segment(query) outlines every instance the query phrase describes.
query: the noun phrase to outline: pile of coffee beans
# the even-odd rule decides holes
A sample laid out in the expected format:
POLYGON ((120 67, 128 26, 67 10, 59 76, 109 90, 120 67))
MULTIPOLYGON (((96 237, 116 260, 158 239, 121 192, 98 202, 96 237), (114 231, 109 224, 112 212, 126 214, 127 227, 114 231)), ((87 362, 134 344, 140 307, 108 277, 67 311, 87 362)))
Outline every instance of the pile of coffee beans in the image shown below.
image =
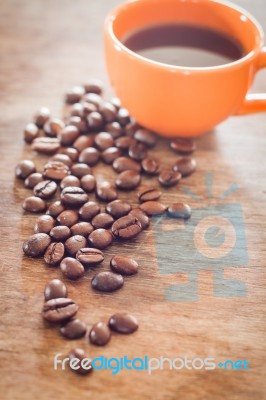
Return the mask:
MULTIPOLYGON (((45 286, 44 293, 43 318, 50 323, 56 323, 61 324, 60 332, 66 339, 79 339, 85 336, 87 332, 87 327, 85 322, 77 318, 78 306, 73 300, 67 297, 68 292, 65 284, 60 279, 54 279, 45 286)), ((116 313, 110 317, 107 323, 102 321, 98 322, 93 325, 88 333, 88 339, 91 344, 99 346, 105 346, 110 340, 113 332, 124 334, 129 334, 135 332, 138 328, 138 320, 133 316, 126 313, 116 313)), ((137 268, 137 263, 133 260, 119 256, 112 259, 112 265, 120 266, 122 261, 122 272, 126 271, 127 276, 136 272, 137 268)), ((75 371, 81 373, 86 373, 80 368, 75 371)), ((88 368, 87 373, 91 372, 93 368, 88 368)), ((75 353, 75 349, 71 351, 75 353)))
MULTIPOLYGON (((34 233, 23 245, 23 252, 30 257, 42 257, 47 265, 59 266, 62 276, 69 280, 80 280, 89 268, 103 263, 105 259, 104 250, 115 241, 122 243, 131 240, 149 227, 150 217, 167 213, 169 217, 187 219, 191 217, 191 208, 186 204, 178 202, 170 205, 163 204, 160 200, 162 189, 175 186, 184 178, 192 174, 196 168, 196 160, 188 156, 196 149, 195 141, 184 139, 176 139, 169 143, 169 148, 180 156, 172 166, 163 166, 159 160, 152 155, 152 149, 156 146, 157 140, 156 134, 140 126, 121 105, 118 97, 107 101, 102 97, 103 85, 99 80, 92 80, 81 86, 76 86, 67 91, 65 100, 68 105, 68 113, 64 119, 53 117, 49 109, 45 107, 41 108, 24 130, 24 141, 31 146, 32 151, 50 156, 43 166, 42 170, 38 171, 33 160, 23 160, 18 164, 15 171, 16 177, 24 180, 25 187, 32 190, 32 194, 24 200, 22 207, 26 212, 43 214, 37 218, 34 228, 34 233), (114 182, 97 178, 94 169, 99 161, 111 166, 117 174, 114 182), (139 203, 139 207, 133 207, 130 193, 127 201, 119 199, 119 191, 129 192, 139 187, 137 196, 139 203), (157 176, 158 186, 141 186, 142 173, 148 176, 157 176)), ((45 303, 43 309, 43 316, 46 321, 63 324, 60 329, 61 334, 70 339, 82 337, 86 334, 86 323, 74 318, 78 310, 76 303, 67 297, 67 289, 61 281, 55 279, 45 287, 45 303)), ((124 277, 135 275, 138 271, 138 263, 130 257, 115 255, 109 261, 111 270, 98 272, 91 280, 92 289, 101 292, 112 292, 120 289, 124 284, 124 277)), ((139 326, 135 318, 127 314, 113 314, 108 323, 98 322, 91 328, 89 339, 92 344, 102 345, 110 342, 111 330, 122 333, 133 333, 139 326)), ((74 349, 71 353, 84 357, 81 349, 74 349)))

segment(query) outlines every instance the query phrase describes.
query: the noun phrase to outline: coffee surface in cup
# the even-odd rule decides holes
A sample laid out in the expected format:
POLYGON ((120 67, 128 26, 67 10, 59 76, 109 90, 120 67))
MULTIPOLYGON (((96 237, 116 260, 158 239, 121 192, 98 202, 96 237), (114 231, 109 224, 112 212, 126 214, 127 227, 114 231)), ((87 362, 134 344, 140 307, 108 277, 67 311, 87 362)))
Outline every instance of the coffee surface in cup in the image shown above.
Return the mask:
POLYGON ((198 26, 178 24, 161 24, 147 27, 143 29, 130 33, 122 40, 124 45, 136 53, 151 60, 175 66, 194 67, 210 67, 222 65, 235 61, 241 58, 245 55, 244 50, 239 42, 232 37, 228 36, 221 32, 198 26))

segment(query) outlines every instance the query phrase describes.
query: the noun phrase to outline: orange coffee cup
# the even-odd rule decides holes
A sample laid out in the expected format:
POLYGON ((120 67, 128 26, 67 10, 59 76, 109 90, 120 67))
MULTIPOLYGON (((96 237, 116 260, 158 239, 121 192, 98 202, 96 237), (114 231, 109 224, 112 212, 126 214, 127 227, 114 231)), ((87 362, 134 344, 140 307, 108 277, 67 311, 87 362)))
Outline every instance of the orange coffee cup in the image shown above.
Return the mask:
POLYGON ((108 15, 105 24, 105 54, 108 73, 114 90, 121 100, 123 105, 140 124, 165 136, 172 137, 178 136, 185 137, 198 136, 209 131, 216 125, 230 116, 262 111, 266 111, 266 94, 247 94, 250 87, 258 70, 266 66, 266 47, 263 47, 264 35, 261 26, 248 12, 232 4, 213 0, 133 0, 119 6, 108 15), (230 63, 219 66, 209 67, 185 67, 168 65, 148 59, 128 49, 122 42, 123 38, 131 32, 153 25, 166 23, 182 23, 216 30, 238 41, 243 47, 245 54, 242 58, 230 63))

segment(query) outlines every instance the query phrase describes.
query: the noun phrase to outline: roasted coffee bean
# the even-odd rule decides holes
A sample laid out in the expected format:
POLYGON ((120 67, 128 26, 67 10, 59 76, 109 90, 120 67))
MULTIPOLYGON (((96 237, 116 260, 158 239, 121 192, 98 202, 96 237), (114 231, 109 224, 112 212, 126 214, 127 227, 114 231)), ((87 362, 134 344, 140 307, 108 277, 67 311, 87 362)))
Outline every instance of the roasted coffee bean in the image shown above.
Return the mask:
POLYGON ((79 103, 74 103, 71 108, 70 111, 70 116, 78 116, 82 118, 84 118, 84 109, 83 104, 78 102, 79 103))
POLYGON ((109 102, 105 102, 100 106, 99 110, 105 122, 108 123, 115 121, 117 114, 117 110, 115 106, 111 103, 109 102))
POLYGON ((143 128, 140 128, 135 132, 134 137, 138 142, 140 142, 149 147, 152 147, 156 145, 157 139, 155 135, 155 134, 148 130, 143 128))
POLYGON ((84 108, 82 103, 81 103, 78 102, 73 104, 70 110, 70 116, 78 116, 82 118, 84 117, 84 108))
POLYGON ((80 235, 74 235, 66 240, 65 244, 65 248, 67 253, 72 256, 75 256, 78 250, 82 249, 80 248, 85 248, 87 244, 87 241, 85 237, 80 235))
MULTIPOLYGON (((97 111, 97 107, 94 104, 88 103, 82 99, 81 102, 73 104, 70 110, 70 116, 77 116, 81 118, 86 124, 87 126, 87 122, 85 120, 88 114, 94 111, 97 111)), ((88 125, 87 128, 88 130, 88 125)))
POLYGON ((113 272, 118 273, 122 275, 133 275, 137 273, 138 271, 138 263, 133 259, 129 257, 120 255, 115 255, 110 261, 110 266, 113 271, 113 272))
POLYGON ((107 247, 111 244, 113 239, 112 235, 108 230, 100 228, 95 230, 90 234, 88 238, 91 245, 96 248, 101 250, 106 248, 107 247))
POLYGON ((51 180, 44 180, 36 185, 33 189, 34 195, 43 199, 47 199, 51 197, 55 194, 57 190, 57 186, 55 182, 51 180))
POLYGON ((43 174, 44 178, 49 179, 56 180, 60 181, 70 173, 69 168, 67 165, 59 161, 47 161, 49 162, 44 165, 44 170, 43 174))
POLYGON ((177 153, 185 155, 189 154, 195 151, 196 149, 196 144, 194 140, 190 139, 183 139, 180 138, 173 140, 170 144, 171 149, 175 151, 177 153))
POLYGON ((51 157, 49 161, 58 161, 64 164, 69 168, 72 166, 73 162, 72 160, 68 155, 59 153, 51 157))
POLYGON ((58 138, 38 137, 33 140, 31 147, 34 151, 45 154, 52 154, 58 151, 60 147, 60 142, 58 138))
POLYGON ((140 209, 146 213, 149 216, 159 215, 164 213, 166 211, 167 207, 163 204, 157 201, 146 201, 140 205, 140 209))
POLYGON ((115 140, 115 146, 121 150, 124 151, 128 150, 130 147, 131 146, 136 143, 136 140, 134 138, 126 136, 121 136, 115 140))
POLYGON ((70 117, 75 116, 77 116, 81 118, 84 118, 84 108, 82 103, 78 102, 76 103, 74 103, 70 109, 69 113, 70 117))
POLYGON ((57 279, 53 279, 45 286, 44 293, 44 297, 46 301, 57 298, 62 298, 67 297, 67 289, 65 285, 61 280, 57 279))
POLYGON ((130 122, 125 126, 124 131, 125 129, 125 134, 129 137, 134 137, 135 132, 142 127, 135 121, 132 121, 130 122))
POLYGON ((57 220, 60 224, 65 226, 70 227, 77 223, 79 219, 78 214, 76 211, 72 210, 64 210, 63 212, 58 215, 57 220))
POLYGON ((68 125, 62 129, 58 135, 58 139, 59 139, 62 146, 71 146, 79 136, 80 134, 79 130, 76 126, 72 125, 68 125))
POLYGON ((99 160, 100 155, 98 150, 96 148, 92 147, 89 147, 85 149, 80 153, 79 160, 80 163, 84 163, 90 166, 92 166, 96 165, 99 160))
POLYGON ((191 217, 191 212, 192 214, 191 208, 189 205, 179 202, 181 203, 174 203, 168 207, 167 211, 169 215, 173 218, 176 218, 187 219, 191 217))
POLYGON ((25 179, 24 183, 27 188, 32 189, 39 183, 42 181, 43 181, 43 177, 41 173, 38 173, 36 172, 31 174, 25 179))
POLYGON ((157 175, 160 171, 160 165, 159 161, 154 158, 148 157, 143 160, 142 159, 141 165, 144 172, 149 175, 157 175))
POLYGON ((92 172, 91 168, 86 164, 84 163, 75 163, 71 168, 71 174, 75 176, 80 179, 81 178, 86 175, 91 174, 92 172))
POLYGON ((85 90, 83 86, 80 86, 76 85, 71 88, 66 92, 65 99, 66 103, 71 104, 73 104, 79 102, 84 94, 85 94, 85 90))
POLYGON ((68 206, 77 207, 81 206, 82 205, 88 201, 88 196, 84 191, 82 188, 69 186, 64 189, 61 193, 60 197, 63 204, 68 206))
POLYGON ((84 322, 78 319, 73 319, 68 322, 60 328, 60 333, 65 337, 69 339, 78 339, 84 336, 85 335, 87 330, 86 325, 84 322))
POLYGON ((46 136, 51 137, 57 137, 57 136, 61 130, 65 127, 65 124, 61 119, 57 118, 51 118, 53 119, 49 119, 44 125, 43 129, 46 135, 46 136))
POLYGON ((52 203, 51 203, 46 212, 46 214, 47 214, 55 218, 64 211, 64 207, 60 201, 56 201, 52 203))
POLYGON ((123 126, 127 125, 130 121, 130 118, 128 110, 124 108, 120 108, 118 111, 117 115, 117 119, 119 123, 123 126))
POLYGON ((55 227, 51 229, 50 234, 53 240, 58 241, 64 241, 68 239, 71 235, 71 232, 69 227, 68 226, 64 226, 60 225, 61 226, 55 226, 55 227))
POLYGON ((182 177, 181 173, 177 171, 167 170, 162 170, 159 175, 158 180, 161 185, 165 187, 171 187, 175 185, 180 181, 182 177))
POLYGON ((85 120, 78 116, 71 116, 68 121, 68 124, 74 126, 78 129, 79 133, 82 134, 88 133, 88 129, 89 130, 87 122, 85 120))
POLYGON ((118 196, 115 188, 110 183, 105 181, 106 182, 102 182, 96 186, 96 193, 98 198, 103 201, 109 202, 115 200, 117 197, 118 196))
POLYGON ((95 275, 91 282, 92 288, 97 290, 100 291, 107 292, 111 292, 119 289, 123 286, 124 280, 122 275, 118 274, 108 271, 103 271, 95 275))
POLYGON ((113 331, 124 334, 129 334, 135 332, 138 328, 138 323, 137 319, 133 316, 129 314, 125 313, 115 313, 109 320, 109 326, 113 331))
POLYGON ((120 189, 126 190, 130 190, 134 189, 139 185, 141 181, 141 177, 139 173, 137 171, 131 170, 125 170, 118 175, 115 182, 117 187, 120 189))
POLYGON ((62 322, 71 318, 77 313, 78 309, 78 307, 72 299, 68 298, 55 298, 45 302, 43 308, 43 318, 49 322, 58 323, 62 322))
POLYGON ((115 221, 112 226, 112 232, 114 236, 115 237, 121 239, 130 239, 135 237, 140 233, 142 229, 140 221, 138 219, 131 215, 127 215, 127 216, 122 217, 115 221))
POLYGON ((25 179, 30 175, 36 171, 36 168, 34 162, 30 160, 23 160, 16 166, 15 171, 16 178, 25 179))
POLYGON ((76 255, 76 259, 82 263, 84 265, 90 267, 88 266, 93 266, 97 265, 103 261, 104 259, 104 255, 101 250, 92 248, 83 248, 79 250, 76 255))
POLYGON ((97 134, 94 139, 94 142, 98 149, 102 151, 106 150, 108 148, 112 147, 114 144, 114 140, 111 134, 107 132, 101 132, 97 134))
POLYGON ((81 221, 83 222, 79 222, 71 227, 71 234, 74 235, 80 235, 86 237, 94 230, 93 226, 89 222, 81 221))
MULTIPOLYGON (((79 117, 83 119, 87 116, 86 115, 84 111, 84 103, 82 99, 81 102, 75 103, 71 107, 69 112, 70 118, 74 116, 75 116, 79 117)), ((96 111, 96 108, 93 104, 93 110, 91 111, 96 111)))
POLYGON ((62 272, 67 278, 71 280, 75 280, 79 279, 84 275, 85 271, 84 267, 83 266, 79 261, 75 259, 70 257, 67 257, 62 260, 60 264, 60 268, 62 272))
POLYGON ((93 140, 91 136, 82 135, 77 138, 73 144, 73 147, 77 149, 80 152, 84 150, 85 148, 90 147, 93 145, 93 140))
POLYGON ((79 215, 81 219, 87 221, 91 221, 92 218, 99 213, 100 213, 100 209, 99 204, 93 201, 89 201, 82 206, 79 211, 79 215))
POLYGON ((34 228, 34 232, 37 233, 44 233, 49 234, 49 233, 53 228, 55 226, 55 222, 54 218, 49 215, 41 215, 36 221, 34 228))
POLYGON ((132 144, 129 148, 128 153, 131 158, 137 161, 141 161, 147 157, 147 148, 144 144, 140 143, 134 143, 136 144, 132 144))
POLYGON ((60 263, 62 260, 64 256, 64 251, 65 251, 63 243, 59 242, 55 243, 51 243, 48 247, 44 255, 44 261, 48 264, 54 266, 60 263))
POLYGON ((106 323, 102 322, 97 322, 99 323, 94 324, 91 329, 89 335, 90 344, 91 343, 99 346, 103 346, 105 345, 110 341, 111 337, 111 333, 110 329, 106 323))
POLYGON ((70 109, 69 113, 70 117, 74 116, 78 116, 79 117, 84 118, 84 108, 82 103, 78 102, 76 103, 74 103, 70 109))
MULTIPOLYGON (((89 114, 98 110, 98 107, 94 104, 86 101, 82 101, 83 110, 83 114, 82 118, 86 119, 89 114)), ((87 96, 86 94, 85 96, 87 96)), ((87 124, 88 126, 88 123, 87 124)))
POLYGON ((107 229, 107 228, 111 227, 114 221, 113 217, 109 214, 105 213, 99 213, 93 218, 91 222, 94 228, 98 229, 99 228, 103 228, 107 229))
POLYGON ((87 116, 87 120, 88 126, 91 131, 95 131, 99 130, 103 127, 104 121, 103 117, 102 116, 99 112, 95 111, 96 112, 92 112, 87 116))
POLYGON ((79 153, 77 149, 73 147, 69 147, 65 148, 61 148, 60 150, 60 154, 64 154, 68 156, 73 162, 76 162, 78 159, 79 153))
POLYGON ((39 128, 43 128, 44 124, 47 122, 50 117, 50 110, 46 107, 41 107, 37 113, 35 114, 34 118, 34 122, 38 127, 39 128))
POLYGON ((23 250, 26 255, 30 257, 38 257, 43 255, 51 242, 51 240, 50 236, 44 233, 38 233, 33 235, 28 239, 28 240, 23 243, 23 250))
POLYGON ((113 167, 115 171, 119 173, 128 170, 133 170, 139 172, 141 171, 141 165, 136 161, 127 157, 119 157, 118 159, 117 157, 113 163, 113 167))
POLYGON ((90 174, 87 174, 82 177, 80 182, 82 189, 86 192, 90 193, 94 191, 96 186, 96 180, 94 176, 90 174))
POLYGON ((161 191, 154 187, 146 186, 142 188, 141 188, 139 192, 138 193, 138 198, 140 202, 155 200, 158 200, 162 194, 161 191))
POLYGON ((116 139, 121 136, 123 135, 123 129, 120 124, 116 121, 109 123, 105 125, 105 127, 106 131, 110 133, 114 139, 116 139))
POLYGON ((36 124, 32 123, 28 123, 30 124, 27 124, 24 130, 24 138, 25 142, 31 144, 34 139, 38 137, 39 131, 39 129, 36 124))
POLYGON ((82 103, 74 103, 71 108, 70 112, 70 116, 77 116, 83 118, 84 118, 84 107, 82 103))
POLYGON ((82 348, 76 348, 72 350, 71 350, 69 354, 70 363, 70 367, 73 360, 75 368, 70 368, 76 373, 82 375, 86 375, 92 372, 93 371, 92 362, 92 361, 82 348), (78 365, 76 364, 77 362, 77 358, 79 361, 78 365))
POLYGON ((128 214, 131 210, 132 208, 130 204, 124 201, 120 200, 115 200, 107 204, 106 209, 106 210, 113 218, 117 219, 128 214))
POLYGON ((116 159, 121 156, 122 152, 118 148, 114 147, 109 147, 101 153, 101 158, 104 163, 108 164, 112 164, 114 161, 116 159))
POLYGON ((62 180, 60 184, 60 188, 63 190, 65 188, 70 186, 73 187, 80 187, 80 181, 76 176, 72 175, 68 175, 62 180))
POLYGON ((186 177, 192 174, 196 169, 196 160, 188 157, 184 158, 182 158, 177 161, 174 165, 173 167, 173 171, 180 172, 182 176, 182 177, 186 177))
POLYGON ((69 109, 69 115, 72 116, 78 116, 83 117, 83 96, 86 94, 84 94, 80 100, 79 101, 79 102, 72 103, 70 108, 69 109))
MULTIPOLYGON (((85 121, 84 120, 85 115, 84 112, 84 108, 83 103, 74 103, 71 108, 69 113, 70 115, 68 120, 68 124, 76 126, 81 132, 81 130, 78 125, 81 121, 85 123, 85 125, 87 125, 85 121), (76 120, 72 120, 72 117, 77 117, 80 119, 76 120)), ((84 128, 84 125, 83 126, 84 128)))
POLYGON ((25 199, 22 206, 24 210, 29 212, 36 213, 42 212, 46 210, 46 204, 44 200, 38 197, 32 196, 30 196, 25 199))
POLYGON ((119 98, 117 97, 112 97, 110 100, 111 103, 115 106, 118 111, 121 106, 121 102, 119 98))
POLYGON ((139 208, 136 208, 129 212, 129 216, 130 215, 138 219, 141 224, 142 229, 144 229, 148 228, 150 224, 150 220, 148 216, 144 211, 139 208))
POLYGON ((100 95, 102 94, 103 90, 103 85, 102 81, 101 81, 97 79, 91 79, 83 85, 86 93, 94 93, 100 95))
POLYGON ((103 102, 103 101, 102 97, 95 93, 86 93, 83 97, 83 101, 94 105, 95 106, 98 111, 100 107, 103 102))

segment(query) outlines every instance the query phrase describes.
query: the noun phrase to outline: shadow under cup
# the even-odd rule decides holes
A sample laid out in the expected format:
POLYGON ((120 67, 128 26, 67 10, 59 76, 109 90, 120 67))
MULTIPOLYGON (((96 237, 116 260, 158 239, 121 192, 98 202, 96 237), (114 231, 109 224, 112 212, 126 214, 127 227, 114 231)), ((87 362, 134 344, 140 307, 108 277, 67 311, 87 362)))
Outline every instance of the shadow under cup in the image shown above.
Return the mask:
POLYGON ((258 68, 259 58, 263 43, 263 32, 259 25, 254 18, 244 11, 232 5, 210 0, 200 0, 196 2, 192 0, 135 0, 122 5, 108 15, 105 25, 105 51, 107 68, 112 86, 124 105, 140 124, 165 136, 181 136, 186 137, 197 136, 210 130, 221 121, 238 112, 252 83, 255 74, 258 68), (242 58, 227 64, 211 67, 183 67, 164 64, 143 57, 124 46, 122 42, 124 38, 134 32, 151 26, 164 24, 184 24, 210 29, 221 33, 235 40, 241 44, 244 54, 242 58))

